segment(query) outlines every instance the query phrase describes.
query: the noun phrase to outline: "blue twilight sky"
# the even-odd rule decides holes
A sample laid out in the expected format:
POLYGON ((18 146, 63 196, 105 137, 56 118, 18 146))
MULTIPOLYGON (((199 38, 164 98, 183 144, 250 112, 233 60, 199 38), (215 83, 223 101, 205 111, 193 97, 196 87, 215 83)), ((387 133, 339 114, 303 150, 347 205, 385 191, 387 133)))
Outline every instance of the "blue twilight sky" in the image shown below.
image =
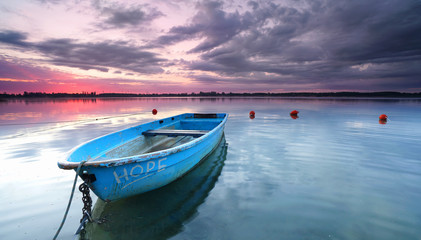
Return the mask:
POLYGON ((213 91, 240 92, 347 91, 396 91, 421 92, 421 0, 271 0, 251 1, 230 0, 220 1, 155 0, 134 1, 68 0, 24 0, 14 1, 0 0, 0 92, 19 93, 25 91, 65 92, 79 92, 83 91, 148 93, 213 91))

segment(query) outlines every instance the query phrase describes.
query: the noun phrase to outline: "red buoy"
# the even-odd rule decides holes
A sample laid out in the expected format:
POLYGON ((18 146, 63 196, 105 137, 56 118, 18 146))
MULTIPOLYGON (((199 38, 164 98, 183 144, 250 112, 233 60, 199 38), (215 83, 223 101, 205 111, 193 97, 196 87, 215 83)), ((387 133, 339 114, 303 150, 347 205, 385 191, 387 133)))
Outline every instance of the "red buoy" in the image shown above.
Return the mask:
POLYGON ((249 115, 250 119, 254 119, 255 117, 255 112, 254 111, 250 111, 249 115))
POLYGON ((386 114, 382 114, 379 116, 379 120, 387 120, 388 116, 386 114))
POLYGON ((297 115, 299 112, 300 111, 294 110, 290 112, 290 115, 297 115))
POLYGON ((152 112, 153 115, 156 115, 158 111, 155 109, 153 109, 152 112))

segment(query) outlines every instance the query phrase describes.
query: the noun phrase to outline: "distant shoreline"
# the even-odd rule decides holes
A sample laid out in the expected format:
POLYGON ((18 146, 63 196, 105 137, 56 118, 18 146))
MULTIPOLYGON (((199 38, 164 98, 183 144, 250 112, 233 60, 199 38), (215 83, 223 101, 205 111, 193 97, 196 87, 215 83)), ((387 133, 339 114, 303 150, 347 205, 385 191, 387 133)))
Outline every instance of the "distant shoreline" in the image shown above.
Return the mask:
POLYGON ((416 93, 394 92, 325 92, 321 93, 301 92, 279 93, 229 93, 221 92, 223 93, 213 92, 185 93, 173 93, 151 94, 141 94, 119 93, 102 93, 98 94, 95 92, 87 93, 89 92, 75 93, 53 93, 31 92, 26 92, 23 94, 10 94, 6 93, 0 94, 0 99, 13 99, 48 98, 52 99, 63 98, 111 98, 116 97, 120 98, 139 97, 288 97, 295 98, 299 97, 320 98, 332 98, 330 97, 339 98, 421 98, 421 92, 416 93))

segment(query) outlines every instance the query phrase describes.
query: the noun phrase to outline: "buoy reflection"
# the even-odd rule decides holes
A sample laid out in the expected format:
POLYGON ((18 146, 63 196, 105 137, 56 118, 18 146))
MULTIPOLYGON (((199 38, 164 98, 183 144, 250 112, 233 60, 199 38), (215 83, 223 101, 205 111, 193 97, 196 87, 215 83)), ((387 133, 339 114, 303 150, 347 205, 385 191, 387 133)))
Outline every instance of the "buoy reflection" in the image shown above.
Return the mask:
POLYGON ((290 112, 290 115, 297 115, 299 112, 300 111, 294 110, 290 112))

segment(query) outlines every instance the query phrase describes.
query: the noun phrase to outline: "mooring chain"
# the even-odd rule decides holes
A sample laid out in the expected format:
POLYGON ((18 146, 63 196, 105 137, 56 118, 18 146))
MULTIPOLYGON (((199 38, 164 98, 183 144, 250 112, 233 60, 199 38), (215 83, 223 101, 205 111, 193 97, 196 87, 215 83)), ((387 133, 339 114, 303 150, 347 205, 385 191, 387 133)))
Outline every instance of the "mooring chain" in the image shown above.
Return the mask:
POLYGON ((56 232, 56 233, 53 238, 53 240, 57 239, 58 236, 64 224, 68 214, 70 208, 74 193, 77 181, 77 178, 80 172, 82 165, 88 161, 86 160, 82 160, 79 164, 76 170, 76 172, 75 176, 71 193, 69 200, 64 216, 60 225, 56 232))
POLYGON ((82 211, 83 215, 81 220, 79 221, 82 222, 85 216, 86 215, 87 215, 90 222, 92 222, 91 213, 92 215, 92 198, 91 198, 88 184, 85 182, 84 182, 79 186, 79 190, 82 194, 82 200, 84 205, 82 209, 82 211))

